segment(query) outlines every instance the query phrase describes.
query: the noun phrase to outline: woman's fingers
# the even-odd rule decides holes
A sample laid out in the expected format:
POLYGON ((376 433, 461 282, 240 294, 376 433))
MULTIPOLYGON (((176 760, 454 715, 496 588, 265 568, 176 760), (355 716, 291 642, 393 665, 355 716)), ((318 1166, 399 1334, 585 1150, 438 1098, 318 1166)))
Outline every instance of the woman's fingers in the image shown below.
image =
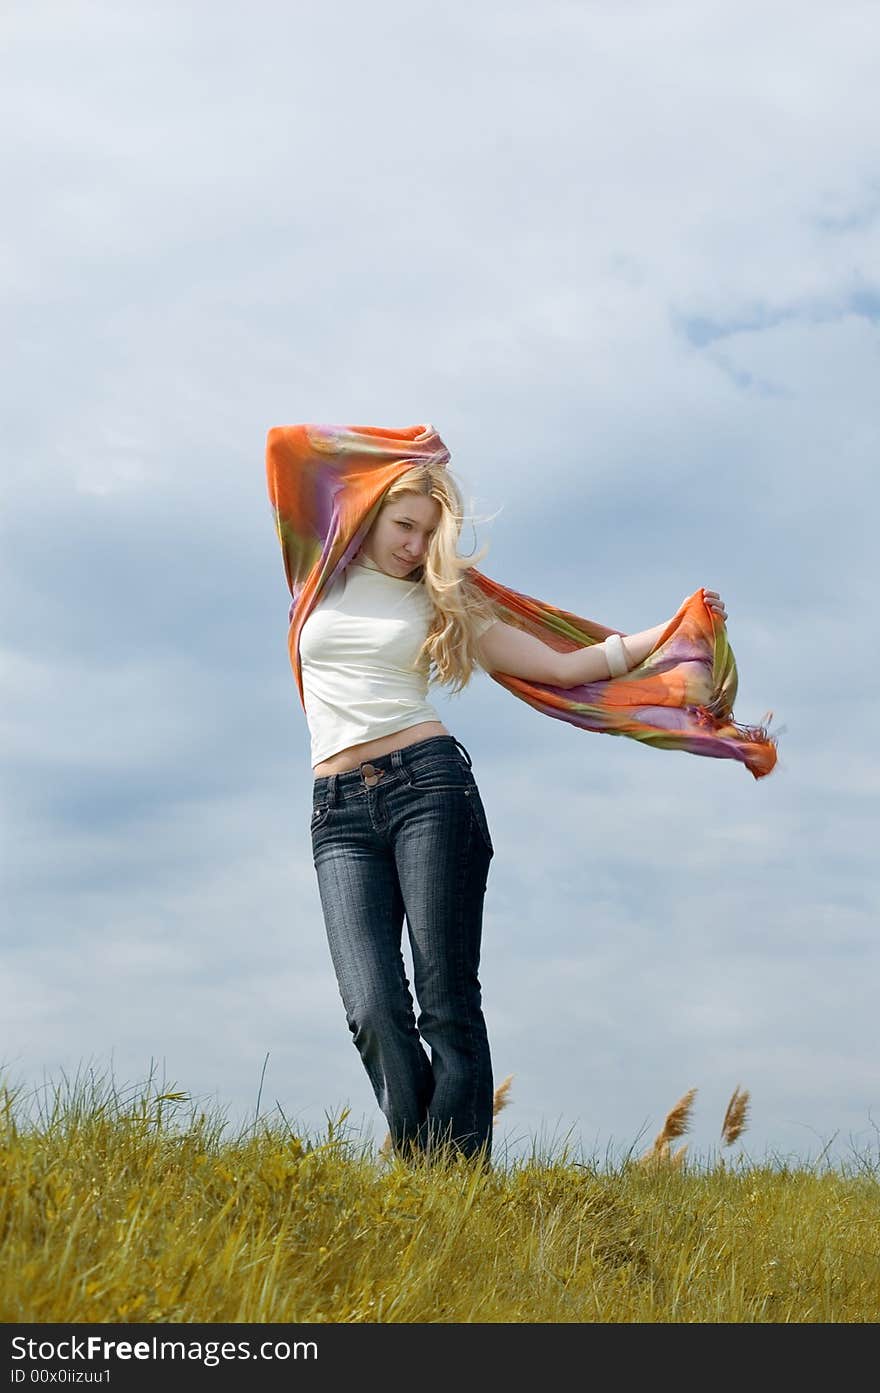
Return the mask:
MULTIPOLYGON (((712 611, 719 614, 722 619, 727 619, 727 612, 723 601, 718 592, 704 588, 703 593, 705 602, 712 611)), ((686 603, 690 596, 685 596, 679 608, 686 603)))

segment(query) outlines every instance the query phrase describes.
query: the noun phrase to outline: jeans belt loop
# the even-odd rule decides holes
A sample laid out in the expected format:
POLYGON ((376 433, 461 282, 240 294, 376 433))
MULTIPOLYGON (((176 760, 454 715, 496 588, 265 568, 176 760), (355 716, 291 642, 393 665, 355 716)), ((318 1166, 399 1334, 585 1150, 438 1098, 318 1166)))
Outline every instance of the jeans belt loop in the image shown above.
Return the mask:
POLYGON ((472 762, 468 752, 458 739, 453 738, 456 745, 463 754, 467 762, 468 767, 472 769, 472 762))

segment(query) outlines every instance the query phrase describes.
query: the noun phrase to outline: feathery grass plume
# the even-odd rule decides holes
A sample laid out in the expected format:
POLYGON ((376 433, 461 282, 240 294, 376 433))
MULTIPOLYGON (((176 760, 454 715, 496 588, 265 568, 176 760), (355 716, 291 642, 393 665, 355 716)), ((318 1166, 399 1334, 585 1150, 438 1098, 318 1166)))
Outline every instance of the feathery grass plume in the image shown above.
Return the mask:
POLYGON ((494 1091, 493 1104, 493 1125, 496 1125, 498 1113, 509 1103, 508 1093, 513 1079, 513 1075, 508 1075, 494 1091))
POLYGON ((736 1141, 747 1126, 750 1095, 748 1090, 743 1090, 737 1084, 728 1104, 722 1125, 721 1133, 724 1144, 730 1146, 736 1141))
POLYGON ((673 1155, 670 1151, 669 1142, 683 1135, 690 1125, 690 1113, 698 1090, 695 1086, 679 1099, 667 1115, 663 1127, 656 1137, 652 1146, 639 1160, 638 1164, 646 1167, 665 1164, 681 1165, 685 1146, 673 1155))
POLYGON ((667 1140, 674 1139, 684 1134, 690 1126, 690 1114, 697 1091, 696 1087, 689 1090, 674 1106, 667 1115, 661 1135, 667 1140))
POLYGON ((658 1136, 653 1145, 639 1160, 638 1164, 647 1169, 662 1166, 668 1164, 670 1159, 670 1150, 668 1141, 662 1139, 658 1136))
MULTIPOLYGON (((495 1090, 493 1097, 493 1126, 497 1124, 498 1113, 509 1103, 508 1093, 514 1076, 512 1074, 507 1076, 495 1090)), ((392 1140, 390 1132, 387 1132, 379 1151, 380 1157, 390 1157, 392 1153, 392 1140)))

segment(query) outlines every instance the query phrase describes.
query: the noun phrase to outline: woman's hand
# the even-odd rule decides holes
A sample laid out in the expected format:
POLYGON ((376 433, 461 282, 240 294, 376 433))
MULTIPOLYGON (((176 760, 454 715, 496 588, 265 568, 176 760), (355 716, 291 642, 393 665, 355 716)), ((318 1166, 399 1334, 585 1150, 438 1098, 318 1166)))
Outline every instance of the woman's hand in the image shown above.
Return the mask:
POLYGON ((719 615, 722 620, 726 620, 727 614, 724 604, 718 593, 712 590, 704 589, 704 598, 707 605, 714 613, 719 615))
MULTIPOLYGON (((727 614, 723 601, 715 590, 704 589, 703 593, 705 602, 712 612, 719 615, 722 620, 726 620, 727 614)), ((685 596, 679 608, 686 603, 690 596, 685 596)))

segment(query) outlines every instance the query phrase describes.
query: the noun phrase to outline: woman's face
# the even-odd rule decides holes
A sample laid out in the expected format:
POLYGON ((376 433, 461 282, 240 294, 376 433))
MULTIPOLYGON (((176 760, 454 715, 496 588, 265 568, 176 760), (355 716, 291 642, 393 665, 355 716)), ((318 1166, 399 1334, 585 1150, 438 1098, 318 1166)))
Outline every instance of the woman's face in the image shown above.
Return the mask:
POLYGON ((388 575, 404 578, 414 569, 423 563, 431 537, 440 519, 441 505, 434 499, 414 493, 406 493, 382 507, 361 547, 361 551, 388 575))

